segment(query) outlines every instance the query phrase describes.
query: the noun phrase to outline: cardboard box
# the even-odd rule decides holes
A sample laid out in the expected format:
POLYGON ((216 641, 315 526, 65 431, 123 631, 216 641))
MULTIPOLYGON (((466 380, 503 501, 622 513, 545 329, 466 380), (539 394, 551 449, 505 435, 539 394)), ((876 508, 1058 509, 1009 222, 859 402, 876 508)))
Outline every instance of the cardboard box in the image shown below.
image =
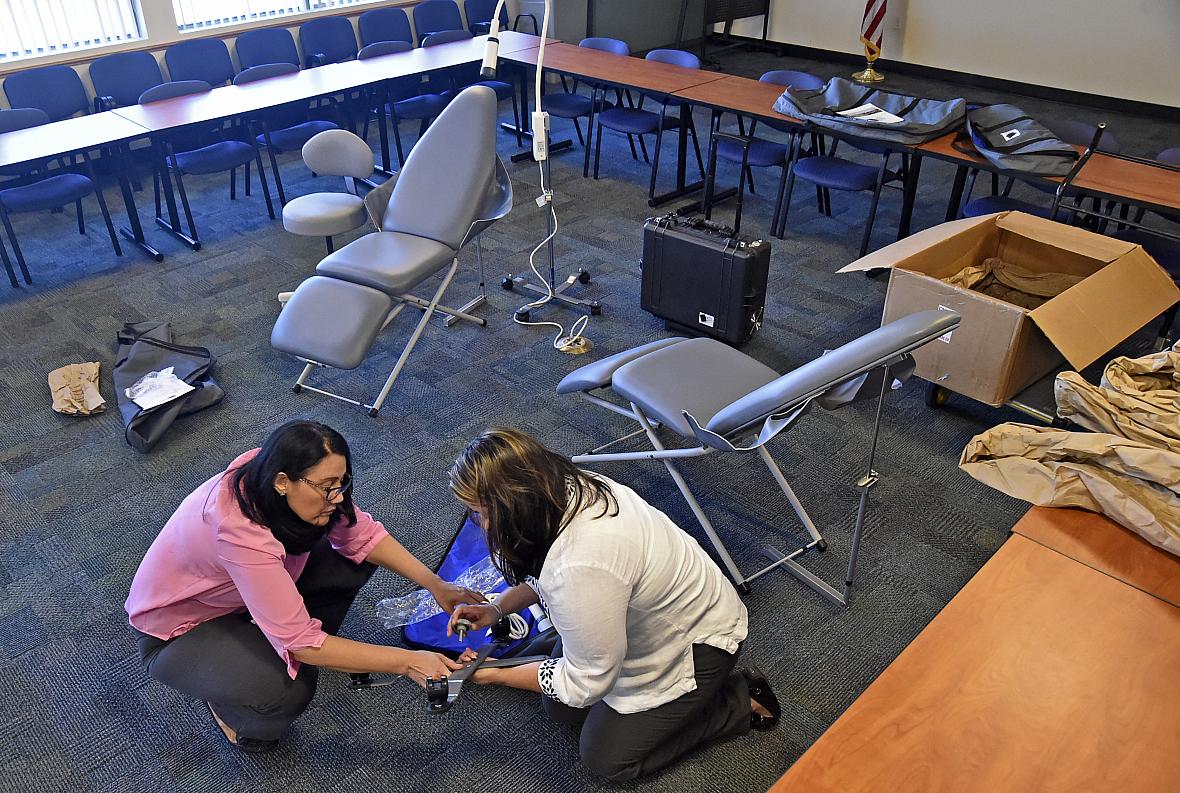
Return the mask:
POLYGON ((883 323, 917 311, 944 308, 961 313, 963 322, 953 333, 914 352, 918 376, 989 405, 1001 405, 1035 381, 1067 363, 1078 371, 1097 360, 1180 300, 1180 291, 1167 273, 1139 246, 1024 213, 1004 212, 993 215, 953 221, 920 232, 877 251, 845 267, 838 272, 856 272, 879 268, 891 268, 883 323), (1040 272, 1064 273, 1085 276, 1081 282, 1032 310, 941 281, 991 256, 1040 272))

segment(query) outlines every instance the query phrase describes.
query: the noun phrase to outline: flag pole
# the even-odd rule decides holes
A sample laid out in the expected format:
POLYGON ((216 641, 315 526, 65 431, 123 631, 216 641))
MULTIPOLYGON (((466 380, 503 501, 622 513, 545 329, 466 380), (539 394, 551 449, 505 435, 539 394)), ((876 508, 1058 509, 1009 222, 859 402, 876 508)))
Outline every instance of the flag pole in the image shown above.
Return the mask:
POLYGON ((874 63, 880 57, 883 38, 883 25, 887 10, 888 0, 867 0, 862 21, 860 38, 865 50, 866 68, 851 75, 853 80, 862 83, 879 83, 885 80, 884 75, 874 69, 874 63))
POLYGON ((851 76, 854 81, 861 83, 877 83, 885 81, 885 77, 882 73, 875 70, 874 65, 877 56, 870 56, 870 51, 866 46, 866 68, 861 71, 853 73, 851 76))

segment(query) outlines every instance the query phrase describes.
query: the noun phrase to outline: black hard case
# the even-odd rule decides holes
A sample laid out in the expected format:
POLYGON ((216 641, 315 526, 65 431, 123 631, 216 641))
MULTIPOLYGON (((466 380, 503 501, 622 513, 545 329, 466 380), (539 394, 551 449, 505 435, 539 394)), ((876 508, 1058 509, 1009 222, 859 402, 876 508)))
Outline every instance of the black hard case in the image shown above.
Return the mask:
POLYGON ((735 235, 732 229, 696 217, 671 214, 645 221, 642 269, 641 308, 666 321, 669 330, 694 335, 705 335, 738 347, 747 341, 761 325, 764 311, 771 247, 766 241, 735 235))

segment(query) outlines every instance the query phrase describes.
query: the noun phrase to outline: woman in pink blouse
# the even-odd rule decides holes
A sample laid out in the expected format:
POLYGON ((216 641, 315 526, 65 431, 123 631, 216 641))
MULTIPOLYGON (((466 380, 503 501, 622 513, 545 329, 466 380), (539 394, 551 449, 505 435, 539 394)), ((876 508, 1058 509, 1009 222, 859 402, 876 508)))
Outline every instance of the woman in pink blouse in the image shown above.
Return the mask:
POLYGON ((357 642, 336 636, 353 599, 379 565, 427 588, 446 612, 479 594, 442 581, 393 538, 377 520, 353 506, 351 458, 346 440, 334 429, 312 422, 295 420, 276 429, 261 448, 245 453, 183 500, 148 551, 135 576, 125 608, 150 675, 177 690, 205 701, 228 740, 243 751, 267 751, 308 705, 316 689, 319 666, 352 673, 403 674, 423 686, 427 677, 442 677, 461 666, 439 654, 357 642))

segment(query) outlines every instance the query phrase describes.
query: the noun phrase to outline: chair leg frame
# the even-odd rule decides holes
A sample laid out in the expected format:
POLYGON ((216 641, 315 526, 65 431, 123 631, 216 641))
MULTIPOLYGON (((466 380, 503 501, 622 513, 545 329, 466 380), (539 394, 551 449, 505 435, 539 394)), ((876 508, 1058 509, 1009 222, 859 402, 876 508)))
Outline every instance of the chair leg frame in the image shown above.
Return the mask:
POLYGON ((765 446, 758 446, 758 453, 809 536, 809 541, 787 553, 771 547, 763 548, 764 553, 772 560, 770 564, 748 575, 742 573, 674 463, 675 459, 705 456, 715 450, 705 447, 667 449, 660 441, 652 422, 638 405, 632 404, 630 413, 619 405, 588 393, 581 394, 588 401, 635 420, 640 429, 600 446, 588 453, 572 457, 573 463, 622 462, 658 460, 665 466, 714 548, 739 591, 744 594, 748 592, 750 582, 774 570, 781 568, 833 604, 844 608, 848 605, 867 514, 869 493, 881 477, 874 467, 879 438, 883 405, 890 378, 882 377, 881 391, 878 397, 870 447, 865 473, 856 483, 859 498, 843 588, 838 590, 801 565, 796 559, 813 550, 826 551, 827 543, 765 446), (650 451, 602 453, 601 450, 642 434, 646 435, 652 446, 650 451))
POLYGON ((408 306, 419 308, 423 313, 377 397, 372 403, 368 404, 307 384, 307 380, 314 368, 327 368, 326 364, 304 358, 305 366, 291 390, 297 392, 307 390, 367 409, 370 416, 376 417, 405 366, 409 357, 425 329, 436 312, 484 326, 485 319, 442 305, 440 301, 453 280, 458 269, 459 259, 455 256, 430 301, 408 294, 397 295, 398 303, 391 310, 382 326, 382 331, 408 306))

